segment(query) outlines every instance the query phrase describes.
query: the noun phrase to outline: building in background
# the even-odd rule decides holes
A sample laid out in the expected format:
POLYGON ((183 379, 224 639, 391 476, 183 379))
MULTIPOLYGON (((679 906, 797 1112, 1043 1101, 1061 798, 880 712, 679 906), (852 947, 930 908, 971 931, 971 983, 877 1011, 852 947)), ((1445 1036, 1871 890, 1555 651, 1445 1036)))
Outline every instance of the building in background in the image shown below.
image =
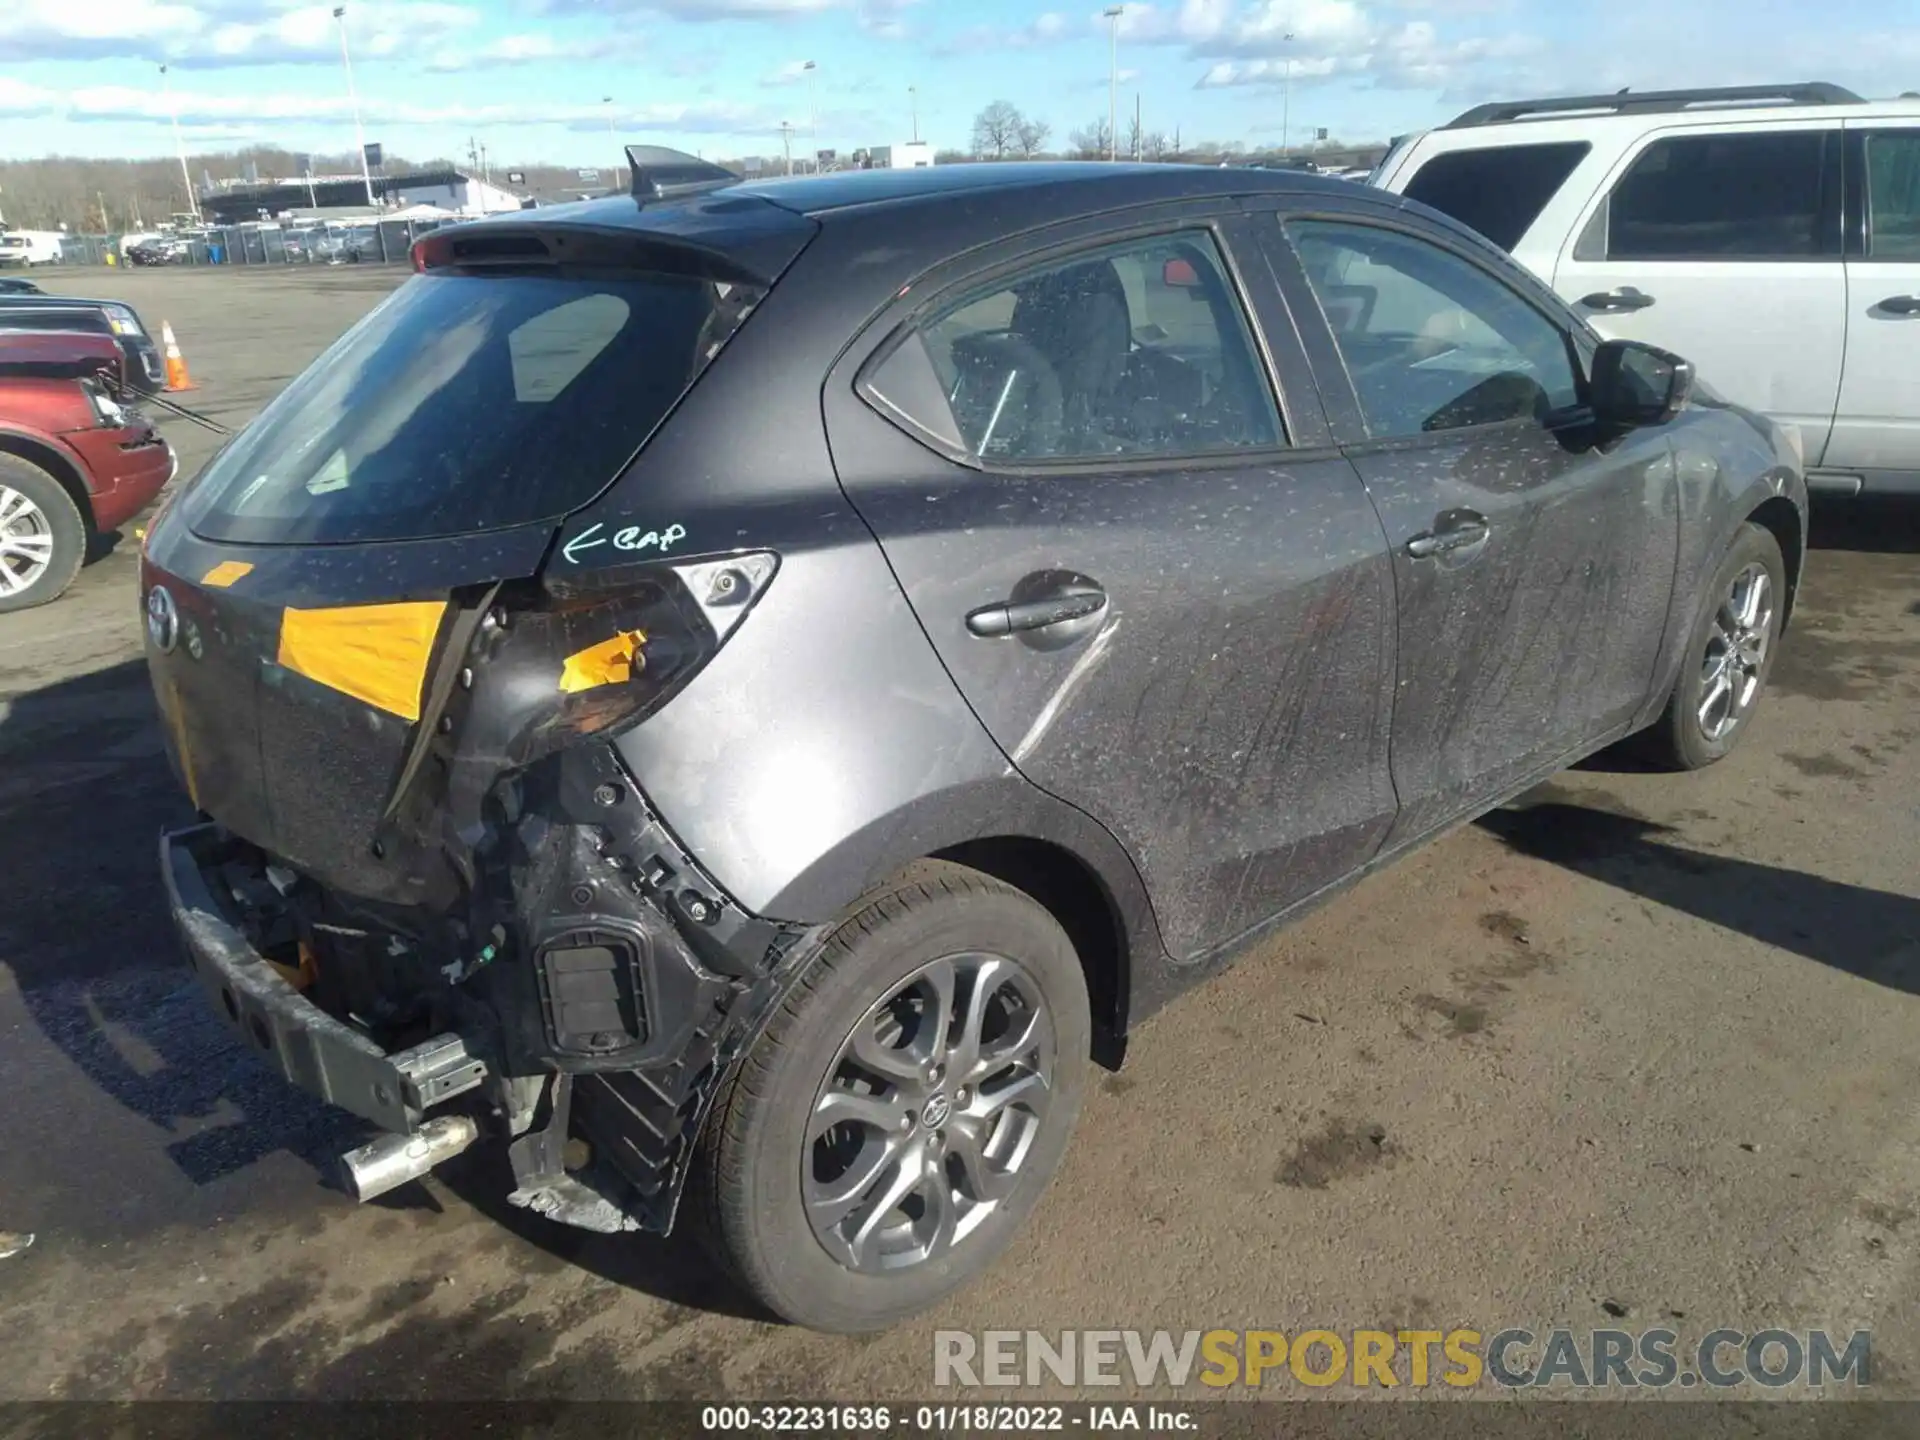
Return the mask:
POLYGON ((375 189, 386 204, 398 207, 429 206, 464 217, 471 217, 523 209, 523 196, 505 188, 456 170, 442 170, 397 176, 375 181, 375 189))
POLYGON ((934 164, 934 151, 930 142, 916 141, 884 146, 875 146, 853 152, 853 161, 856 168, 867 169, 915 168, 929 167, 934 164))
POLYGON ((458 170, 446 169, 376 177, 371 181, 379 206, 371 211, 365 204, 366 183, 359 174, 224 182, 201 195, 201 211, 210 225, 227 225, 299 215, 337 217, 387 215, 396 210, 425 205, 466 218, 522 209, 523 197, 506 188, 458 170))

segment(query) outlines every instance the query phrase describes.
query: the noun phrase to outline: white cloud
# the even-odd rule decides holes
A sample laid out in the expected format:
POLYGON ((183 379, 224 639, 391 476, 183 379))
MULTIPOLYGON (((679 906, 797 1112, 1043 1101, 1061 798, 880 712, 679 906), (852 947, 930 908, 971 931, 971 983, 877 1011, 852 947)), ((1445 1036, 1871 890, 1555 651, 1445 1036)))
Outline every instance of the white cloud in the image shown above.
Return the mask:
MULTIPOLYGON (((0 62, 121 58, 163 61, 181 68, 338 62, 339 39, 330 4, 298 4, 267 10, 235 0, 177 3, 173 0, 12 0, 0 8, 0 62)), ((431 0, 356 0, 345 19, 354 55, 371 60, 411 56, 478 23, 479 13, 468 6, 431 0)))
POLYGON ((0 118, 35 118, 53 113, 59 105, 60 97, 56 92, 22 82, 0 74, 0 118))
POLYGON ((170 46, 188 42, 204 32, 209 18, 206 12, 193 6, 157 0, 122 0, 110 5, 91 5, 64 0, 15 0, 0 9, 0 62, 22 62, 41 59, 87 59, 129 55, 160 56, 170 46))
POLYGON ((763 87, 783 87, 799 84, 805 81, 810 62, 803 60, 794 60, 784 63, 763 77, 760 82, 763 87))
POLYGON ((442 51, 426 62, 426 69, 436 72, 450 72, 527 65, 597 60, 637 52, 642 48, 640 36, 627 34, 574 40, 558 39, 544 32, 507 35, 472 50, 451 49, 442 51))
POLYGON ((971 27, 935 46, 935 54, 949 55, 1030 48, 1055 44, 1066 40, 1091 34, 1093 29, 1084 18, 1046 11, 1026 25, 1010 29, 986 25, 971 27))
MULTIPOLYGON (((1478 67, 1534 53, 1536 43, 1521 37, 1447 38, 1431 19, 1409 20, 1386 12, 1414 8, 1439 17, 1505 7, 1511 0, 1252 0, 1170 0, 1166 3, 1126 0, 1116 26, 1121 50, 1142 45, 1180 47, 1191 60, 1210 62, 1198 82, 1202 88, 1283 83, 1290 72, 1295 83, 1350 76, 1381 87, 1446 87, 1478 67)), ((1067 43, 1089 43, 1106 36, 1109 21, 1100 10, 1068 15, 1052 12, 1018 28, 973 27, 949 39, 943 48, 950 53, 979 52, 1067 43)))
MULTIPOLYGON (((790 19, 856 7, 860 0, 524 0, 525 7, 537 13, 606 15, 613 14, 654 13, 678 20, 694 22, 734 19, 790 19)), ((894 8, 887 4, 878 8, 894 8)))
MULTIPOLYGON (((271 132, 344 126, 352 118, 347 96, 285 93, 241 96, 175 91, 172 98, 184 128, 206 127, 256 138, 271 132)), ((544 106, 515 102, 448 106, 363 96, 361 110, 367 127, 555 127, 604 135, 609 121, 606 107, 594 100, 544 106)), ((76 123, 170 125, 168 98, 159 91, 120 86, 94 86, 61 92, 0 77, 0 117, 58 120, 76 123)), ((621 133, 733 134, 778 135, 782 117, 767 107, 720 100, 692 103, 664 102, 614 108, 611 120, 621 133)), ((856 126, 871 117, 849 113, 835 119, 856 126)))
POLYGON ((1198 83, 1201 88, 1265 85, 1304 84, 1338 78, 1368 78, 1379 87, 1448 89, 1470 72, 1496 62, 1516 62, 1540 53, 1544 46, 1532 37, 1510 36, 1442 42, 1431 23, 1415 22, 1365 34, 1352 44, 1302 44, 1297 58, 1289 56, 1222 61, 1210 66, 1198 83))

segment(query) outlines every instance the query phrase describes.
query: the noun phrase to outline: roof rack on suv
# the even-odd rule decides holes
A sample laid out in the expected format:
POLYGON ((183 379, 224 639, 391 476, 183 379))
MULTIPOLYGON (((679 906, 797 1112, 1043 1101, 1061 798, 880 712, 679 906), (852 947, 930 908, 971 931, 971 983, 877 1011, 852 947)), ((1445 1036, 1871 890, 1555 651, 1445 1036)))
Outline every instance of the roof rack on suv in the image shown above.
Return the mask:
POLYGON ((1469 128, 1536 117, 1580 112, 1643 113, 1676 112, 1696 106, 1737 105, 1821 105, 1861 103, 1862 97, 1840 86, 1822 81, 1776 85, 1725 87, 1643 92, 1621 91, 1613 94, 1566 97, 1484 104, 1468 110, 1442 128, 1448 129, 1469 128))
POLYGON ((625 150, 631 169, 631 195, 642 202, 700 193, 739 183, 739 177, 722 167, 689 154, 667 147, 647 145, 627 145, 625 150))

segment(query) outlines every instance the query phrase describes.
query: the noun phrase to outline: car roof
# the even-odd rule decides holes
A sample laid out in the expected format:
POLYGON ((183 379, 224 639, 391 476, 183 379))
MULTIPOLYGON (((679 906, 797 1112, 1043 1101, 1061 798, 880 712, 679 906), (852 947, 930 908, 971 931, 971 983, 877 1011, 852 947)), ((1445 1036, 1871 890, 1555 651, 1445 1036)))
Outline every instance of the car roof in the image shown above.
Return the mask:
MULTIPOLYGON (((1341 182, 1308 172, 1189 165, 1086 162, 1007 162, 878 170, 743 182, 642 203, 625 194, 488 217, 453 229, 518 223, 632 227, 647 229, 716 231, 731 217, 741 228, 757 228, 752 211, 772 209, 811 219, 858 207, 867 213, 893 208, 972 204, 983 193, 1048 197, 1047 210, 1056 215, 1062 208, 1089 213, 1157 200, 1295 191, 1348 194, 1341 182)), ((1020 216, 1009 215, 1009 228, 1018 227, 1020 216)))
POLYGON ((953 237, 965 232, 974 244, 1031 228, 1158 202, 1288 193, 1350 197, 1352 183, 1303 172, 1178 165, 1053 162, 1012 162, 930 167, 700 186, 660 197, 610 196, 489 216, 435 230, 418 242, 429 250, 425 268, 474 263, 520 243, 515 233, 583 229, 607 240, 622 231, 764 280, 779 275, 814 233, 838 217, 855 217, 864 232, 881 216, 896 215, 910 228, 940 227, 951 213, 953 237))
POLYGON ((0 305, 24 309, 99 309, 110 305, 124 306, 124 302, 54 294, 0 291, 0 305))
POLYGON ((1811 124, 1883 120, 1920 121, 1920 99, 1849 102, 1757 104, 1703 104, 1613 112, 1597 108, 1582 110, 1547 110, 1473 122, 1471 110, 1451 123, 1406 137, 1452 149, 1504 147, 1583 137, 1632 136, 1664 129, 1737 128, 1786 124, 1811 124))
POLYGON ((1089 213, 1113 206, 1211 193, 1226 194, 1304 189, 1320 178, 1309 172, 1170 164, 1043 161, 969 164, 838 173, 812 177, 747 182, 716 193, 761 196, 786 209, 810 216, 845 208, 969 201, 983 191, 1011 194, 1064 187, 1083 199, 1089 213))

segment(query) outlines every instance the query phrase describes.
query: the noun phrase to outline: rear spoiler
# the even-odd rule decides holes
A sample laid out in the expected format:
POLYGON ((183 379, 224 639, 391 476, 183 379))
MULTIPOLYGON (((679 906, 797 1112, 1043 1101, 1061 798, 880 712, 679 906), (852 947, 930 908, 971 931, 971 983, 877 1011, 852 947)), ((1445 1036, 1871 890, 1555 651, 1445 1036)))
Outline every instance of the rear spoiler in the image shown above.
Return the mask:
POLYGON ((412 255, 415 272, 455 270, 466 274, 550 271, 560 267, 652 271, 730 283, 771 284, 819 228, 815 220, 759 194, 709 195, 739 184, 739 178, 723 168, 664 147, 631 146, 626 149, 633 166, 632 203, 616 195, 574 205, 518 211, 434 230, 414 243, 412 255))
POLYGON ((630 194, 641 203, 706 192, 740 183, 740 177, 718 165, 668 147, 630 144, 624 148, 631 171, 630 194))

